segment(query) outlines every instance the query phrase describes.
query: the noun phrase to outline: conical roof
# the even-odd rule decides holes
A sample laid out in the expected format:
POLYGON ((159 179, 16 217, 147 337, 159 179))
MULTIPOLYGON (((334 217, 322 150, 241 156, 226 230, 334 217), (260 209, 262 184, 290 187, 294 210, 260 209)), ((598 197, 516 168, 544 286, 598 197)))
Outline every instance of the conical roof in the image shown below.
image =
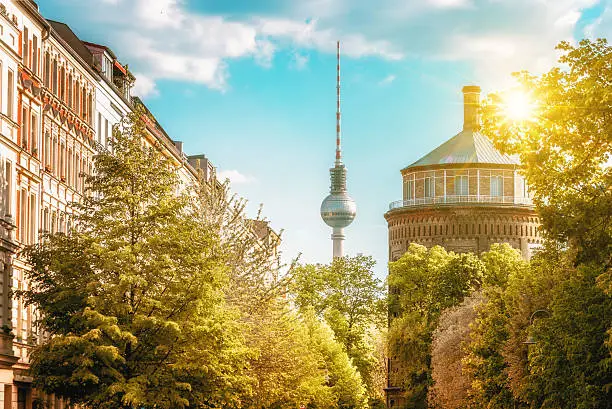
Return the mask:
POLYGON ((408 168, 422 166, 426 166, 450 164, 485 164, 508 165, 518 165, 519 161, 515 157, 500 153, 488 138, 476 131, 465 129, 429 153, 407 167, 408 168))

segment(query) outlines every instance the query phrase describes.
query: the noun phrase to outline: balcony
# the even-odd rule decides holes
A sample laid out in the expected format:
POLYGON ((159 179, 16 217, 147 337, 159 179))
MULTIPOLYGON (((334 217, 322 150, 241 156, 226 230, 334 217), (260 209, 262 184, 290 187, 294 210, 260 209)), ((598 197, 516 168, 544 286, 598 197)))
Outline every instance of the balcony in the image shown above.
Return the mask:
POLYGON ((487 205, 489 204, 496 205, 522 207, 527 207, 531 208, 534 206, 532 200, 526 197, 504 196, 467 195, 449 195, 437 197, 427 197, 404 200, 400 200, 390 203, 389 210, 392 210, 409 207, 436 206, 440 206, 462 204, 487 205))

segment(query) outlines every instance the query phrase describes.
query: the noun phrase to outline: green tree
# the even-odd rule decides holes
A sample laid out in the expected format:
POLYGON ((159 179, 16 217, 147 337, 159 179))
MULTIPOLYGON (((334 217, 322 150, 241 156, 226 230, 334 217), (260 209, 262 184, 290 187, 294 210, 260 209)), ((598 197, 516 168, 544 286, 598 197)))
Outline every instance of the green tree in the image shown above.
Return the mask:
POLYGON ((179 183, 171 163, 154 148, 142 146, 147 132, 139 111, 114 130, 113 153, 101 152, 95 157, 96 174, 86 177, 86 196, 77 207, 77 228, 67 236, 57 233, 26 252, 33 269, 27 275, 33 286, 19 295, 42 312, 42 326, 50 335, 49 339, 33 351, 31 370, 37 386, 48 392, 67 398, 73 403, 98 408, 180 408, 238 404, 228 392, 248 384, 243 372, 246 351, 242 342, 235 313, 225 307, 223 288, 227 280, 226 264, 218 236, 198 223, 186 195, 177 194, 179 183))
POLYGON ((319 321, 311 310, 306 310, 303 315, 290 310, 284 301, 280 299, 273 303, 266 309, 251 317, 258 323, 249 327, 252 332, 246 337, 256 354, 250 361, 250 372, 255 381, 252 393, 243 399, 243 407, 256 409, 293 408, 302 405, 314 409, 340 408, 365 409, 366 395, 360 377, 343 348, 334 338, 333 333, 329 327, 319 321))
POLYGON ((508 286, 503 295, 508 314, 508 339, 503 347, 511 387, 514 394, 534 407, 608 407, 610 399, 609 374, 612 337, 609 300, 612 290, 612 217, 612 169, 610 165, 612 146, 612 94, 609 89, 612 78, 612 49, 604 39, 593 41, 583 39, 577 47, 564 42, 557 47, 562 53, 559 66, 540 76, 535 76, 524 72, 515 74, 523 88, 531 94, 536 106, 536 115, 529 120, 511 121, 503 116, 504 93, 492 94, 484 108, 484 130, 504 152, 520 155, 526 177, 541 217, 549 248, 531 263, 528 273, 508 286), (529 352, 518 343, 528 332, 542 338, 529 352), (549 313, 529 326, 531 313, 542 308, 549 313))
MULTIPOLYGON (((521 329, 517 335, 518 349, 514 355, 518 360, 513 367, 513 376, 509 377, 508 353, 505 347, 510 337, 510 315, 504 295, 509 284, 519 288, 526 288, 516 284, 524 281, 528 268, 527 262, 521 258, 520 253, 507 244, 493 244, 490 250, 480 255, 486 270, 482 291, 484 302, 476 307, 477 317, 471 325, 470 342, 466 346, 462 366, 471 382, 469 393, 469 402, 472 407, 515 408, 519 405, 512 392, 511 383, 524 364, 523 354, 524 348, 523 339, 524 320, 521 324, 521 329)), ((516 303, 519 307, 525 305, 524 292, 520 291, 514 293, 520 296, 516 303)), ((534 295, 530 290, 530 295, 534 295)))
POLYGON ((438 245, 430 249, 414 243, 409 246, 407 252, 397 261, 389 263, 389 281, 390 291, 389 308, 392 318, 389 333, 389 352, 398 371, 394 384, 400 384, 404 387, 409 407, 423 408, 427 406, 427 393, 432 381, 431 376, 431 349, 433 332, 436 328, 442 311, 461 303, 467 295, 480 287, 485 273, 484 264, 473 254, 459 254, 448 252, 438 245))
POLYGON ((595 283, 600 269, 584 265, 573 267, 559 278, 551 292, 551 301, 548 307, 550 314, 534 322, 528 331, 536 343, 530 347, 522 396, 532 407, 569 409, 570 408, 610 408, 612 404, 612 361, 605 343, 606 330, 612 321, 612 298, 606 295, 595 283))
POLYGON ((385 317, 384 288, 381 282, 374 276, 373 267, 375 263, 371 257, 359 255, 354 257, 335 258, 332 263, 327 265, 302 265, 294 268, 290 289, 293 301, 300 310, 305 311, 312 308, 319 317, 324 319, 334 332, 335 339, 341 344, 360 374, 368 390, 368 395, 374 399, 380 398, 382 392, 376 379, 379 363, 372 340, 384 325, 385 317))
POLYGON ((530 93, 536 108, 536 115, 532 120, 511 121, 506 118, 504 112, 503 93, 492 94, 483 110, 484 125, 483 130, 505 152, 520 155, 524 173, 541 215, 543 226, 550 238, 571 244, 577 255, 577 261, 595 261, 604 266, 605 274, 609 275, 612 251, 612 168, 610 164, 612 148, 612 94, 609 89, 612 78, 612 48, 604 39, 594 41, 582 40, 577 47, 563 41, 557 48, 562 52, 559 66, 540 76, 534 76, 524 72, 515 74, 524 89, 530 93))

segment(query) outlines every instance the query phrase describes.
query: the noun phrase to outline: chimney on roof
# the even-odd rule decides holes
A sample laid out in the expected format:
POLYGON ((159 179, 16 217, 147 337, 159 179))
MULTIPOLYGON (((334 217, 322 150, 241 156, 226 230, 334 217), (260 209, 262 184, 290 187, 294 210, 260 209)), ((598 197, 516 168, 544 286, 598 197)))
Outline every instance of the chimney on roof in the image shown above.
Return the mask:
POLYGON ((463 131, 477 131, 480 126, 480 114, 479 110, 480 106, 480 97, 481 87, 473 85, 463 86, 464 104, 464 122, 463 131))

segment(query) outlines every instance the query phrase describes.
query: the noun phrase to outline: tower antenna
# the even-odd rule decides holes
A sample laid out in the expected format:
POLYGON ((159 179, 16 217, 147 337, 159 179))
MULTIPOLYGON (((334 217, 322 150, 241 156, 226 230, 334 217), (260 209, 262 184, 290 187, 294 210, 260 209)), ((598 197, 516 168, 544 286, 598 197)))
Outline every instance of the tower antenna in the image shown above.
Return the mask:
POLYGON ((340 91, 340 41, 337 41, 337 96, 336 127, 336 164, 342 164, 341 139, 341 126, 340 91))

